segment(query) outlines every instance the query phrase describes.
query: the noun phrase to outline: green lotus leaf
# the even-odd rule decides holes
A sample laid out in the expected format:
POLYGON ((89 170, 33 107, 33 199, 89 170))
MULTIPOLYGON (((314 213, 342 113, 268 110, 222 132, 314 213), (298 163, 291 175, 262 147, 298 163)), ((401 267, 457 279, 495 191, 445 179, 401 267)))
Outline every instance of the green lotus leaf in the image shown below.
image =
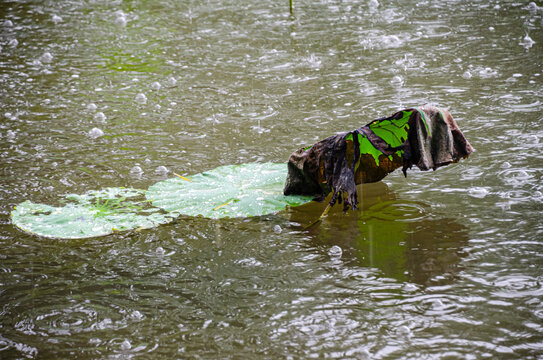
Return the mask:
POLYGON ((264 215, 279 212, 289 206, 296 206, 304 204, 312 200, 312 197, 304 196, 287 196, 283 195, 284 182, 287 174, 287 165, 271 163, 250 163, 246 164, 222 166, 209 171, 184 178, 180 177, 169 179, 155 184, 148 189, 145 196, 153 205, 170 213, 192 216, 202 216, 207 218, 240 217, 247 217, 264 215))
POLYGON ((98 191, 90 191, 82 195, 69 194, 64 197, 70 202, 62 207, 55 207, 26 201, 16 206, 11 215, 13 224, 25 231, 45 237, 70 239, 94 237, 110 234, 116 231, 120 231, 141 228, 151 228, 171 221, 173 217, 156 208, 149 208, 143 195, 145 191, 126 188, 108 188, 98 191))
POLYGON ((200 216, 211 218, 259 216, 279 212, 289 206, 297 206, 311 201, 312 197, 302 196, 283 196, 283 185, 287 172, 287 165, 268 163, 260 164, 255 163, 221 167, 185 178, 178 177, 159 182, 151 186, 147 191, 129 188, 111 188, 89 191, 82 195, 74 194, 65 195, 66 206, 58 207, 26 201, 16 206, 11 215, 13 224, 24 231, 45 237, 71 239, 103 236, 118 231, 150 228, 170 222, 179 215, 200 216))

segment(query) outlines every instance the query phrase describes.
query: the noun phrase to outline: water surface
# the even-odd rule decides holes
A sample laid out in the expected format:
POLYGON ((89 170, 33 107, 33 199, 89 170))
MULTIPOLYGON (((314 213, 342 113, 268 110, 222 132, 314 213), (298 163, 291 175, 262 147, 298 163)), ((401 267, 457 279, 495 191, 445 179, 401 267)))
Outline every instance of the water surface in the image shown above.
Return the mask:
POLYGON ((525 1, 295 1, 294 17, 288 11, 288 2, 214 1, 5 1, 0 4, 0 285, 0 358, 403 358, 540 358, 543 353, 542 255, 543 89, 543 10, 525 1), (468 160, 431 172, 393 173, 382 182, 361 187, 361 209, 344 214, 337 208, 322 223, 306 231, 301 228, 318 217, 325 205, 314 203, 273 215, 255 218, 214 220, 186 217, 154 229, 75 241, 44 239, 20 232, 9 221, 12 207, 25 200, 57 205, 62 195, 113 186, 145 188, 173 174, 194 174, 222 165, 255 162, 284 162, 293 150, 338 132, 353 129, 405 107, 428 104, 448 107, 476 151, 468 160), (155 172, 161 165, 171 173, 155 172))

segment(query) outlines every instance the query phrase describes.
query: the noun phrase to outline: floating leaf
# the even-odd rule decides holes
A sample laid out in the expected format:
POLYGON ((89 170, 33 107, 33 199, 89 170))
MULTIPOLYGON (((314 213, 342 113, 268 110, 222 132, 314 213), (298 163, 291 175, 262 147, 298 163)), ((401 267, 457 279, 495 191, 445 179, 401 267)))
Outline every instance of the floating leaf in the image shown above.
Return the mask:
POLYGON ((126 188, 107 188, 99 191, 89 191, 83 195, 69 194, 64 197, 71 202, 63 207, 55 207, 26 201, 18 205, 11 213, 13 224, 25 231, 46 237, 71 239, 93 237, 106 235, 118 231, 140 228, 149 228, 169 222, 174 218, 155 208, 149 208, 143 195, 145 191, 126 188))
POLYGON ((146 193, 147 199, 151 201, 152 205, 171 213, 212 218, 261 216, 283 210, 288 206, 297 206, 311 201, 313 197, 305 196, 283 196, 284 181, 287 174, 287 165, 271 163, 250 163, 246 164, 222 166, 215 169, 188 177, 184 179, 179 177, 166 180, 151 186, 146 193))
POLYGON ((110 234, 116 231, 153 227, 170 222, 179 215, 200 216, 211 218, 258 216, 278 212, 289 206, 296 206, 312 201, 310 196, 283 196, 283 184, 287 174, 287 165, 270 163, 260 164, 255 163, 220 167, 210 171, 187 177, 177 177, 157 183, 146 191, 128 188, 108 188, 97 191, 89 191, 82 195, 70 194, 64 196, 68 202, 64 207, 57 207, 25 201, 17 206, 11 214, 13 224, 23 230, 38 235, 46 237, 71 239, 93 237, 110 234))

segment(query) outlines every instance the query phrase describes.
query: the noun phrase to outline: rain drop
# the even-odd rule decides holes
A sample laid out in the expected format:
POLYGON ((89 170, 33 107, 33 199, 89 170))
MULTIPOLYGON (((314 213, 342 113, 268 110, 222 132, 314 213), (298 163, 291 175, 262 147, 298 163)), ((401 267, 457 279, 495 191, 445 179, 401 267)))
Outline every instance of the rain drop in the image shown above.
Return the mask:
POLYGON ((57 24, 63 22, 63 19, 59 16, 55 14, 54 16, 53 14, 51 21, 52 19, 53 23, 57 24))
POLYGON ((97 138, 103 136, 104 134, 104 132, 100 129, 95 127, 89 131, 89 136, 93 138, 97 138))
POLYGON ((43 63, 48 63, 52 62, 53 58, 53 57, 49 52, 45 52, 40 58, 40 61, 43 63))
POLYGON ((145 104, 147 102, 147 98, 144 93, 139 93, 136 97, 135 99, 137 103, 141 104, 145 104))
POLYGON ((12 48, 13 48, 17 47, 18 43, 18 40, 17 39, 13 39, 9 41, 8 46, 12 48))
POLYGON ((439 299, 434 299, 431 303, 433 311, 434 310, 440 310, 444 309, 444 305, 442 301, 439 299))
POLYGON ((399 326, 397 330, 397 333, 402 336, 409 337, 411 336, 411 331, 408 326, 403 325, 401 326, 399 326))
POLYGON ((535 42, 527 33, 523 39, 523 41, 519 44, 521 45, 526 49, 528 49, 532 47, 535 43, 535 42))
POLYGON ((125 13, 120 10, 119 10, 115 12, 116 16, 115 23, 118 25, 123 27, 126 26, 127 22, 128 22, 125 13))
POLYGON ((107 118, 105 114, 103 112, 99 112, 94 115, 94 120, 102 122, 105 122, 107 118))
POLYGON ((15 132, 12 130, 8 130, 6 134, 6 137, 10 139, 14 139, 16 136, 16 132, 15 132))
POLYGON ((540 9, 538 5, 534 2, 530 2, 527 6, 526 9, 533 13, 535 13, 540 9))
POLYGON ((403 78, 401 76, 397 75, 393 77, 390 82, 392 86, 393 85, 398 86, 402 86, 404 82, 403 78))
POLYGON ((342 250, 340 246, 334 245, 329 249, 328 254, 332 259, 340 259, 342 255, 342 250))
POLYGON ((130 316, 133 319, 139 320, 143 319, 144 316, 137 310, 134 310, 130 316))
POLYGON ((468 194, 473 197, 478 198, 482 198, 486 197, 489 193, 489 190, 485 188, 481 187, 473 187, 468 190, 468 194))
POLYGON ((151 88, 157 91, 161 88, 161 84, 158 82, 154 82, 151 84, 151 88))
POLYGON ((170 171, 164 166, 158 166, 155 171, 158 174, 166 174, 170 171))
POLYGON ((159 255, 163 255, 165 254, 165 250, 160 246, 156 248, 156 253, 159 255))
POLYGON ((121 344, 120 346, 121 350, 130 350, 132 347, 131 343, 126 338, 121 344))
POLYGON ((139 175, 143 173, 143 171, 141 167, 136 165, 137 166, 132 167, 130 171, 131 174, 139 175))
POLYGON ((282 231, 282 229, 280 225, 275 225, 273 229, 273 230, 276 234, 280 234, 282 231))
POLYGON ((87 105, 87 109, 91 111, 95 111, 97 109, 97 105, 93 103, 91 103, 87 105))
POLYGON ((173 77, 171 77, 167 80, 167 84, 170 86, 175 86, 177 84, 177 80, 173 77))

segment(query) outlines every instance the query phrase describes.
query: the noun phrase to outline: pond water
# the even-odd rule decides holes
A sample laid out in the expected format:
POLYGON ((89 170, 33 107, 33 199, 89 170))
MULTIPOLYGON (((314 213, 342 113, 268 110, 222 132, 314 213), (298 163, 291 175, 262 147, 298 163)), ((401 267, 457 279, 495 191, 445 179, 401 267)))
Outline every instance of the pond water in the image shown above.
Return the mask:
POLYGON ((0 2, 0 358, 279 358, 541 358, 543 354, 543 128, 543 8, 527 1, 484 0, 294 1, 294 16, 288 12, 288 2, 228 1, 106 1, 92 0, 56 1, 31 0, 0 2), (285 162, 292 151, 340 131, 353 129, 403 108, 426 104, 447 107, 476 151, 469 159, 433 172, 410 171, 405 179, 399 170, 381 182, 361 187, 360 209, 343 214, 338 206, 319 224, 306 231, 301 227, 319 217, 325 204, 313 203, 268 216, 217 220, 184 216, 162 227, 82 240, 53 240, 26 234, 11 225, 10 210, 25 200, 56 205, 64 194, 116 186, 144 188, 177 174, 194 174, 222 165, 255 162, 285 162))

